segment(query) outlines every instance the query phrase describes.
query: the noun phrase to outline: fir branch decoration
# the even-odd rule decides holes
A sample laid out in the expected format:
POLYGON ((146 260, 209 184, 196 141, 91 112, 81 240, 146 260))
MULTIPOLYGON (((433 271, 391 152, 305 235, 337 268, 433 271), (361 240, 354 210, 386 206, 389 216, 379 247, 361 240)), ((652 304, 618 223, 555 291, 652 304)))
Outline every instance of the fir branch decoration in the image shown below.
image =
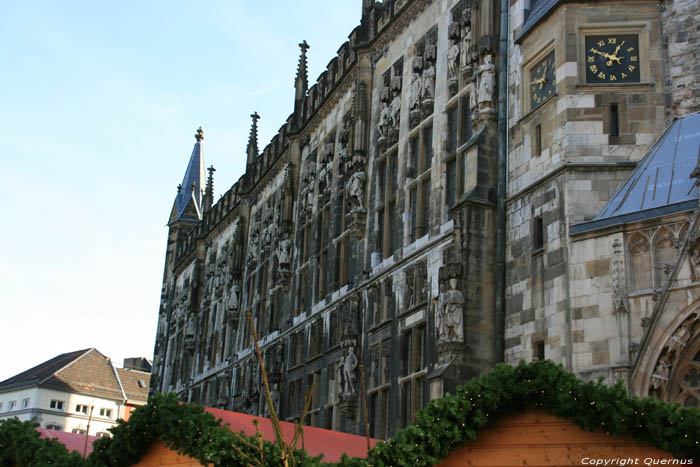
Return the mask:
MULTIPOLYGON (((642 399, 629 396, 621 383, 611 387, 599 382, 583 382, 548 360, 527 364, 522 362, 516 367, 503 364, 458 388, 456 392, 430 402, 417 416, 417 423, 400 430, 392 440, 379 444, 369 452, 367 459, 345 457, 335 465, 342 467, 415 465, 428 466, 437 464, 459 445, 478 437, 478 431, 496 417, 514 413, 525 407, 539 407, 556 416, 571 420, 589 431, 601 430, 613 436, 630 435, 639 442, 668 451, 678 458, 700 459, 700 410, 648 398, 642 399)), ((218 466, 243 465, 280 466, 283 455, 280 445, 255 436, 231 432, 199 405, 180 404, 176 396, 171 394, 153 396, 147 405, 134 410, 128 423, 122 422, 110 430, 114 436, 95 441, 93 453, 85 460, 75 453, 70 455, 63 446, 54 440, 40 439, 34 423, 11 420, 0 421, 0 465, 117 466, 130 465, 138 461, 154 441, 159 440, 178 452, 195 458, 204 465, 211 464, 218 466)), ((329 465, 301 450, 293 450, 295 466, 314 466, 329 465)))

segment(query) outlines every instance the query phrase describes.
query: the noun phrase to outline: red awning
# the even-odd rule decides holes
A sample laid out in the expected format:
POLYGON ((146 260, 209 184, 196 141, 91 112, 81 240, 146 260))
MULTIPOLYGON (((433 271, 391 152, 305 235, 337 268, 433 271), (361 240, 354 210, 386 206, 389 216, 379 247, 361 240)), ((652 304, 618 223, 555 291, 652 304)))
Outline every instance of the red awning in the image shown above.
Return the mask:
MULTIPOLYGON (((69 452, 76 451, 82 456, 85 445, 85 440, 86 436, 82 434, 52 430, 41 428, 36 428, 42 438, 56 439, 60 442, 65 445, 69 452)), ((93 442, 100 438, 97 436, 93 436, 87 436, 88 440, 86 456, 92 452, 93 448, 93 442)))
MULTIPOLYGON (((303 439, 303 446, 301 438, 297 444, 297 448, 303 448, 312 456, 323 454, 323 460, 327 462, 336 462, 340 460, 343 453, 347 453, 350 457, 356 457, 367 458, 367 442, 365 437, 308 426, 304 426, 303 439)), ((206 407, 205 410, 224 423, 234 432, 243 432, 250 436, 255 435, 256 429, 253 420, 257 418, 259 430, 265 440, 275 442, 274 430, 270 419, 241 413, 206 407)), ((294 438, 295 424, 288 422, 280 422, 283 435, 289 443, 294 438)), ((380 440, 370 439, 370 444, 372 447, 380 440)))

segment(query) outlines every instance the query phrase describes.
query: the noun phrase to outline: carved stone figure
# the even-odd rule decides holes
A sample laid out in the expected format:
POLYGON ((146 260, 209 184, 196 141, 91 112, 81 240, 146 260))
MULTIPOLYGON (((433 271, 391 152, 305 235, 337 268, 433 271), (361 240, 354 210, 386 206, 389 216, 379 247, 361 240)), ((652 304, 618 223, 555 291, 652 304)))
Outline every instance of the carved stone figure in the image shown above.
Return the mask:
POLYGON ((412 76, 411 80, 410 89, 409 108, 413 111, 414 110, 419 109, 422 94, 422 90, 423 84, 421 75, 419 69, 414 68, 412 72, 412 76))
POLYGON ((346 185, 347 200, 351 207, 351 211, 363 209, 363 205, 364 187, 366 179, 366 174, 361 169, 351 175, 346 185))
POLYGON ((479 104, 490 104, 493 99, 495 87, 495 67, 491 62, 492 58, 491 54, 486 54, 484 57, 484 63, 478 68, 479 80, 477 94, 477 99, 479 104))
POLYGON ((249 261, 253 261, 257 260, 258 255, 259 241, 259 235, 257 227, 251 232, 250 243, 250 248, 248 258, 249 261))
POLYGON ((427 65, 423 71, 422 96, 423 106, 429 105, 432 109, 432 103, 434 99, 435 77, 435 70, 434 65, 431 61, 427 61, 427 65))
POLYGON ((694 281, 700 281, 700 239, 696 239, 690 246, 689 259, 691 267, 692 276, 694 281))
POLYGON ((671 364, 669 360, 669 351, 664 356, 660 358, 653 373, 651 382, 650 389, 655 390, 663 388, 669 379, 671 367, 671 364))
POLYGON ((440 297, 440 306, 437 315, 437 321, 436 326, 438 330, 438 338, 442 341, 463 341, 463 308, 465 300, 462 292, 456 289, 457 279, 453 278, 450 281, 450 289, 442 293, 440 297))
POLYGON ((394 131, 398 133, 400 120, 400 111, 401 103, 400 92, 397 92, 394 97, 389 106, 391 119, 390 122, 390 132, 394 131))
POLYGON ((460 49, 458 41, 454 41, 448 50, 447 56, 448 66, 448 78, 457 78, 458 76, 460 55, 460 49))
POLYGON ((669 353, 674 352, 676 359, 684 349, 687 344, 692 336, 691 328, 692 322, 689 318, 679 327, 669 340, 668 349, 669 353))
POLYGON ((307 181, 306 204, 306 208, 307 212, 311 212, 313 208, 314 186, 315 178, 313 173, 309 173, 307 181))
POLYGON ((285 270, 289 269, 291 261, 292 247, 292 241, 288 238, 284 238, 280 243, 278 254, 278 260, 280 268, 285 270))
POLYGON ((461 65, 463 69, 470 67, 471 63, 469 50, 471 46, 472 38, 471 23, 467 22, 463 29, 462 36, 461 59, 461 65))
POLYGON ((355 371, 357 367, 358 363, 357 357, 354 352, 354 347, 350 346, 348 349, 348 353, 344 360, 343 365, 344 387, 343 394, 355 394, 355 386, 356 378, 355 371))
POLYGON ((195 334, 195 330, 196 320, 194 315, 190 315, 187 319, 184 329, 184 334, 185 338, 194 338, 195 334))
POLYGON ((238 310, 240 305, 240 287, 238 283, 235 283, 231 286, 229 299, 227 305, 229 310, 238 310))
POLYGON ((378 135, 378 141, 380 144, 384 144, 388 135, 391 124, 391 112, 389 106, 389 104, 385 102, 380 112, 379 119, 377 127, 378 135))
POLYGON ((470 108, 472 111, 476 109, 478 105, 476 95, 476 87, 474 81, 472 81, 467 85, 469 98, 469 104, 470 108))

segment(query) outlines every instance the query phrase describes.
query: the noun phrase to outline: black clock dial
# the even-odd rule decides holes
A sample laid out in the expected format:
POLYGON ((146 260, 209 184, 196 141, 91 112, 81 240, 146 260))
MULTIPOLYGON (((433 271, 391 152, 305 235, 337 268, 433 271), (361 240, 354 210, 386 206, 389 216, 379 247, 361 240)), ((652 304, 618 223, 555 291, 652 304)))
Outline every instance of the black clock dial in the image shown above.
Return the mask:
POLYGON ((530 71, 529 85, 531 101, 531 109, 535 109, 556 93, 555 74, 555 59, 554 52, 552 52, 533 67, 530 71))
POLYGON ((587 36, 585 40, 586 49, 585 54, 586 82, 593 83, 640 82, 639 40, 637 35, 625 35, 611 34, 604 35, 587 36))

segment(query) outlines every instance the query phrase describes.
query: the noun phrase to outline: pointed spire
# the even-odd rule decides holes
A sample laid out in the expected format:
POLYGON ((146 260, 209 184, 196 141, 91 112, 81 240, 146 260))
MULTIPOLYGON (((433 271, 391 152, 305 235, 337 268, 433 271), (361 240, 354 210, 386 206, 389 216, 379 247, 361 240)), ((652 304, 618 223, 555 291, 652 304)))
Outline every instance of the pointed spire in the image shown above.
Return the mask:
POLYGON ((213 205, 214 192, 213 185, 213 175, 216 170, 212 164, 207 170, 209 175, 208 176, 204 198, 204 209, 207 210, 213 205))
POLYGON ((247 163, 250 165, 254 163, 254 161, 258 154, 258 139, 257 122, 260 117, 258 113, 254 112, 251 116, 252 120, 252 124, 250 132, 247 150, 247 163))
POLYGON ((295 100, 299 101, 305 97, 308 90, 308 80, 307 61, 306 52, 310 47, 305 40, 302 43, 298 44, 301 50, 298 66, 297 75, 295 81, 295 100))
POLYGON ((195 134, 196 141, 182 182, 178 187, 178 192, 175 199, 174 216, 171 220, 171 222, 183 220, 190 221, 197 221, 201 220, 203 204, 203 194, 202 189, 205 183, 205 175, 202 148, 204 136, 204 132, 201 125, 195 134), (191 190, 187 189, 191 186, 191 190))

